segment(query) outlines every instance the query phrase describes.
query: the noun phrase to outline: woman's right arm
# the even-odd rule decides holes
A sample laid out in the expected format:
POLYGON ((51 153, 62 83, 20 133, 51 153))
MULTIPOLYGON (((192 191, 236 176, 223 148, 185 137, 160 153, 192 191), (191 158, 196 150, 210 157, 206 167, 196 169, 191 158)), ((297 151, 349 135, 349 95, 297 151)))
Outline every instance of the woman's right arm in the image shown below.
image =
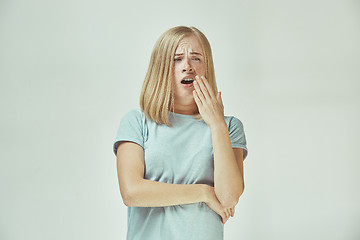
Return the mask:
POLYGON ((118 147, 117 152, 117 167, 120 190, 125 206, 148 207, 155 207, 175 205, 186 204, 206 201, 206 193, 208 185, 202 184, 170 184, 144 179, 144 149, 139 145, 132 142, 121 142, 118 147))
POLYGON ((120 190, 123 201, 126 206, 143 207, 160 207, 193 203, 200 202, 205 202, 208 206, 222 217, 223 222, 224 224, 233 213, 229 213, 229 210, 222 207, 222 206, 216 197, 213 187, 205 184, 171 184, 144 179, 144 151, 142 147, 135 143, 126 141, 119 143, 117 150, 117 167, 120 190))

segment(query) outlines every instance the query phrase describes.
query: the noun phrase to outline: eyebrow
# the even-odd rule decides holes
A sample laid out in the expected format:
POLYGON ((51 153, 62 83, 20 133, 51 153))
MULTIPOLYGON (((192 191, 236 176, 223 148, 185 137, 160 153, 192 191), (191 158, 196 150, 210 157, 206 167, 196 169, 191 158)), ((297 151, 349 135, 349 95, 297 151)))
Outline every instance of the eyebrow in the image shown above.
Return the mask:
MULTIPOLYGON (((191 55, 198 55, 202 56, 202 54, 197 52, 190 52, 191 55)), ((180 56, 184 54, 182 53, 178 54, 175 54, 175 56, 180 56)))

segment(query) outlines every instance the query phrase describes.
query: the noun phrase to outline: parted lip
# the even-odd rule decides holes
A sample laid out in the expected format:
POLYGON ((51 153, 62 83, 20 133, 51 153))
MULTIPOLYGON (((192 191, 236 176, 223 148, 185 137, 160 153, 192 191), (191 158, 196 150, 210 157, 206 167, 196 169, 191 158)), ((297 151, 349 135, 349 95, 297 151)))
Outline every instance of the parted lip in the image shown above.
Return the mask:
POLYGON ((195 80, 195 76, 193 75, 187 75, 189 76, 185 76, 181 81, 185 80, 186 79, 190 78, 194 80, 195 80))

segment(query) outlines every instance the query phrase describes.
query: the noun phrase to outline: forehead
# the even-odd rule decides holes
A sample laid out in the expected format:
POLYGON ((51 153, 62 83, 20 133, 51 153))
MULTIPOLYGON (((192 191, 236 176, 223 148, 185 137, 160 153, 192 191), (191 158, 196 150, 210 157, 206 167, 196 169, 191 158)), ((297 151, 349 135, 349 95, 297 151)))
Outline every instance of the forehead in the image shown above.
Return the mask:
POLYGON ((176 53, 189 52, 187 51, 194 52, 203 53, 201 44, 197 37, 193 35, 185 37, 184 37, 179 43, 176 49, 176 53))

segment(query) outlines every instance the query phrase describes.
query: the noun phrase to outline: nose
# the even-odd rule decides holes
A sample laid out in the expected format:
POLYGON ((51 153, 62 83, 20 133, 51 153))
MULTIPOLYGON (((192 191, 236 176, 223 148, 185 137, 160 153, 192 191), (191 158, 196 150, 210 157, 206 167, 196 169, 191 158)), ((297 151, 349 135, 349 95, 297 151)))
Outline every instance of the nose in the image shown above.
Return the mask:
POLYGON ((182 71, 185 72, 192 72, 193 70, 192 66, 191 66, 190 62, 187 58, 184 60, 184 64, 183 69, 182 71))

